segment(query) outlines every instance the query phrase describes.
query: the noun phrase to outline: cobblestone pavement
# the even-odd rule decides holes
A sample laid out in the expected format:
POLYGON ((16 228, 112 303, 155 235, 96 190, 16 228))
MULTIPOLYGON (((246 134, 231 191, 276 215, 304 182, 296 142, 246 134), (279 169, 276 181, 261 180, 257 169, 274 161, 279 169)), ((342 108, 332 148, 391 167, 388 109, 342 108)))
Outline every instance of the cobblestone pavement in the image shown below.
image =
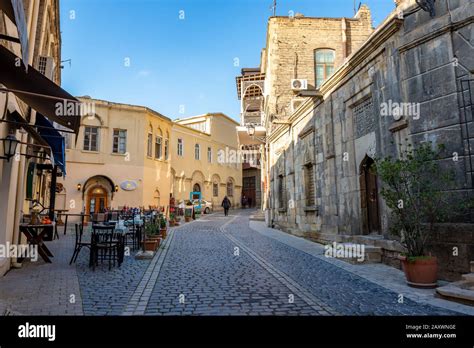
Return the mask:
POLYGON ((174 231, 174 238, 167 256, 158 272, 154 286, 149 296, 141 301, 146 304, 145 314, 150 315, 328 315, 332 314, 351 315, 451 315, 456 313, 433 306, 418 303, 405 298, 402 304, 398 302, 399 298, 397 294, 343 269, 275 240, 260 234, 249 228, 248 212, 237 212, 237 216, 226 218, 216 214, 204 218, 174 231))
MULTIPOLYGON (((399 303, 398 291, 389 290, 384 284, 379 285, 354 271, 342 261, 326 258, 302 247, 302 241, 292 242, 287 234, 269 229, 264 231, 249 223, 249 211, 233 211, 231 217, 225 217, 220 213, 204 216, 200 219, 170 230, 168 238, 153 260, 136 260, 133 256, 128 256, 120 268, 116 267, 109 271, 107 265, 101 265, 94 271, 88 268, 88 250, 82 251, 75 265, 69 265, 75 239, 71 233, 47 244, 55 256, 51 265, 42 261, 25 263, 21 269, 13 269, 0 279, 0 316, 6 311, 12 314, 39 315, 297 315, 450 315, 459 313, 427 303, 428 295, 409 299, 405 296, 403 303, 399 303)), ((371 266, 359 265, 361 271, 371 266)))

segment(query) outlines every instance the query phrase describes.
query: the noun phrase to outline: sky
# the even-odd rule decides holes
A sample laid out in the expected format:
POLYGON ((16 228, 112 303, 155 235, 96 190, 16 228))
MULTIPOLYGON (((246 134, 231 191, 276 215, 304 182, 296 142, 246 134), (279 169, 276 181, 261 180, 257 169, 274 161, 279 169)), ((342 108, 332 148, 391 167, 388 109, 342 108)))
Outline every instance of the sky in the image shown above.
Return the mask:
MULTIPOLYGON (((240 103, 237 97, 235 78, 243 67, 259 67, 260 51, 266 45, 266 28, 273 0, 60 0, 63 69, 62 74, 62 87, 74 96, 84 96, 116 102, 147 106, 172 119, 204 114, 208 112, 222 112, 239 121, 240 103)), ((353 17, 354 0, 278 0, 276 14, 280 16, 288 15, 289 11, 315 17, 353 17)), ((393 0, 366 0, 362 2, 370 7, 375 26, 381 23, 394 7, 393 0)))

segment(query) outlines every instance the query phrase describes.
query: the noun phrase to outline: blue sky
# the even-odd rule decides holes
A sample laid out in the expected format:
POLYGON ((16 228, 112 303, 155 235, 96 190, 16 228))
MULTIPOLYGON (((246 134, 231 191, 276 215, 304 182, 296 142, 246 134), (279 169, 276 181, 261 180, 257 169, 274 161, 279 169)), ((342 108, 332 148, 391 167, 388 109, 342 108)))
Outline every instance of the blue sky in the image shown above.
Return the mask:
MULTIPOLYGON (((62 86, 70 93, 77 96, 88 95, 94 98, 147 106, 173 119, 212 112, 223 112, 238 121, 240 108, 236 93, 235 78, 243 67, 258 67, 261 49, 265 46, 267 21, 271 13, 272 0, 61 0, 62 59, 73 61, 63 63, 62 86), (234 66, 235 57, 239 60, 240 66, 234 66)), ((329 17, 353 17, 353 0, 277 0, 277 15, 288 15, 290 10, 302 13, 306 16, 329 17)), ((393 0, 365 0, 371 9, 375 25, 379 24, 394 7, 393 0)))

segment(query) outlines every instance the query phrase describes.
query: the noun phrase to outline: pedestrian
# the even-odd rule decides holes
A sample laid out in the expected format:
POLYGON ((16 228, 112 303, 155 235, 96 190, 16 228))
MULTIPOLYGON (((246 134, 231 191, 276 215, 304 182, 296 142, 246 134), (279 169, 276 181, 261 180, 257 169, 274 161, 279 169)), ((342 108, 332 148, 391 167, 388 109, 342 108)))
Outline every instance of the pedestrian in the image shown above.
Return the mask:
POLYGON ((245 195, 243 195, 241 200, 242 200, 242 206, 245 210, 247 203, 247 199, 245 195))
POLYGON ((221 205, 224 209, 225 216, 228 216, 228 212, 230 207, 231 207, 231 203, 227 196, 225 196, 223 200, 221 205))

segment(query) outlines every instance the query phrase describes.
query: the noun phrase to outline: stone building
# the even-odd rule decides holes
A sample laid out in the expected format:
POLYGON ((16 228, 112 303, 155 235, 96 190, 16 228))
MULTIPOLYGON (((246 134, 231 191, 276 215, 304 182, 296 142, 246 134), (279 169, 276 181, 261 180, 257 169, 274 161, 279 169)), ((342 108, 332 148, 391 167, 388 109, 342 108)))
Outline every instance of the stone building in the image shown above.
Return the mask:
MULTIPOLYGON (((28 214, 33 205, 43 206, 53 214, 55 208, 56 176, 62 175, 66 172, 63 147, 64 141, 63 136, 64 132, 77 132, 80 118, 76 112, 70 115, 58 112, 55 104, 67 102, 78 106, 78 101, 60 87, 61 79, 61 43, 59 9, 59 0, 25 0, 21 1, 1 0, 0 8, 0 139, 14 138, 17 142, 13 157, 4 156, 6 150, 2 145, 0 152, 0 196, 2 200, 0 207, 0 245, 25 243, 26 238, 20 234, 19 228, 23 215, 28 214)), ((0 275, 4 274, 12 265, 16 265, 17 257, 7 258, 0 256, 0 275)))
MULTIPOLYGON (((472 140, 472 114, 474 58, 474 5, 471 1, 439 0, 430 12, 425 11, 413 0, 399 1, 398 6, 378 28, 365 39, 362 34, 353 49, 344 53, 344 46, 327 44, 335 50, 334 72, 328 78, 299 94, 300 104, 285 113, 283 108, 291 99, 291 90, 284 90, 290 77, 280 86, 271 83, 267 73, 265 77, 267 100, 282 100, 281 104, 268 102, 266 112, 284 116, 284 123, 277 117, 267 119, 269 132, 267 136, 270 188, 268 192, 268 222, 289 232, 325 243, 335 241, 353 241, 382 248, 382 261, 400 267, 396 256, 402 249, 388 232, 389 212, 379 194, 381 183, 371 169, 374 159, 389 155, 398 157, 399 149, 396 144, 401 143, 405 146, 427 141, 446 146, 441 165, 456 172, 456 185, 451 190, 462 195, 473 193, 471 144, 472 140), (380 108, 404 102, 413 107, 412 111, 401 115, 383 116, 380 108), (452 161, 454 152, 459 155, 459 161, 452 161)), ((469 261, 474 259, 473 224, 438 224, 435 235, 431 238, 430 251, 440 259, 440 278, 457 279, 461 274, 469 271, 469 261), (453 247, 458 247, 459 255, 453 255, 453 247)), ((273 71, 277 76, 285 65, 288 70, 301 71, 291 59, 282 60, 277 49, 269 49, 267 60, 261 65, 274 65, 273 71)), ((292 46, 294 40, 273 34, 269 24, 268 41, 292 46)), ((308 72, 314 67, 312 60, 306 63, 308 72)), ((329 38, 325 33, 317 36, 329 38)))
POLYGON ((80 129, 76 140, 74 136, 69 136, 66 143, 66 157, 69 174, 59 181, 64 187, 57 197, 57 208, 72 214, 83 213, 88 214, 101 212, 105 209, 119 209, 123 206, 166 209, 171 194, 178 200, 189 200, 191 192, 202 192, 202 198, 210 202, 218 210, 224 196, 228 195, 236 207, 240 204, 241 174, 241 163, 218 163, 217 158, 219 150, 231 149, 237 150, 236 122, 223 114, 208 114, 174 121, 147 107, 112 102, 82 97, 81 102, 93 104, 93 113, 82 117, 80 129))

